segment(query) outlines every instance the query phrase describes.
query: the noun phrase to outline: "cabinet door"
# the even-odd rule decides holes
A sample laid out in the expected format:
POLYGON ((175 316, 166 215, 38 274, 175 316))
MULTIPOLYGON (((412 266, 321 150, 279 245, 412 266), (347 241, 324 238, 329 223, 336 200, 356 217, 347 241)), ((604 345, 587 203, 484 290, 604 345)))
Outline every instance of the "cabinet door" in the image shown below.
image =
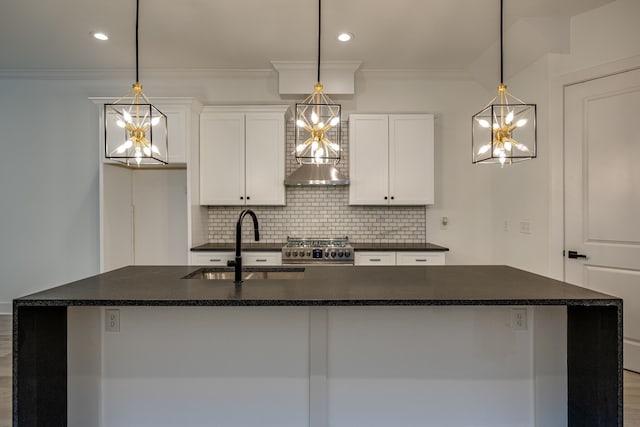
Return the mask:
POLYGON ((417 252, 407 251, 403 252, 399 251, 396 256, 397 265, 445 265, 445 252, 417 252))
POLYGON ((349 156, 350 172, 349 203, 356 205, 387 205, 389 200, 388 183, 388 115, 351 114, 349 118, 349 156))
POLYGON ((263 113, 247 113, 245 119, 246 139, 245 137, 246 174, 245 178, 246 188, 246 205, 285 205, 284 172, 285 146, 285 123, 283 114, 263 113))
POLYGON ((245 137, 244 114, 240 113, 202 113, 200 121, 200 205, 245 205, 245 186, 244 178, 245 174, 245 137))
POLYGON ((186 147, 188 135, 187 128, 188 107, 181 105, 163 105, 158 107, 167 117, 168 145, 168 156, 169 164, 186 164, 186 147))
POLYGON ((366 251, 364 252, 360 251, 355 252, 354 265, 361 265, 372 266, 376 265, 387 266, 392 266, 396 264, 396 252, 392 251, 384 251, 376 252, 366 251))
POLYGON ((408 115, 389 115, 389 170, 390 204, 401 205, 425 205, 434 203, 434 127, 433 114, 410 114, 408 115))

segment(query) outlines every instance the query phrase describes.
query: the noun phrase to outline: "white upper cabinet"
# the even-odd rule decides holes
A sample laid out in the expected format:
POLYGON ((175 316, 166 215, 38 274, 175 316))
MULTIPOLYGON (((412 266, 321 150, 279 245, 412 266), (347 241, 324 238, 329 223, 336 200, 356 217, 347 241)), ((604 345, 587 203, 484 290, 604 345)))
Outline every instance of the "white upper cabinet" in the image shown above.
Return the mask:
POLYGON ((350 204, 357 205, 425 205, 434 203, 434 122, 432 114, 352 114, 349 118, 349 129, 350 189, 350 204))
POLYGON ((256 108, 244 107, 205 107, 200 117, 200 205, 285 205, 284 174, 285 144, 285 115, 289 106, 261 106, 256 108))

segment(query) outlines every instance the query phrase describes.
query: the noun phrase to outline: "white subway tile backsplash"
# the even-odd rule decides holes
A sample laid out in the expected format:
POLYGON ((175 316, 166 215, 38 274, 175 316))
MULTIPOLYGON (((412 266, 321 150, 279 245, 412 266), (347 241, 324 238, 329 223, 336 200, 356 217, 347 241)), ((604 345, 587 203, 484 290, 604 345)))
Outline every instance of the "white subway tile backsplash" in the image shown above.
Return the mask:
MULTIPOLYGON (((351 241, 365 243, 426 243, 426 206, 349 206, 349 190, 347 186, 316 187, 286 187, 286 206, 250 206, 259 218, 261 241, 268 243, 286 242, 287 236, 306 237, 331 237, 348 236, 351 241)), ((243 208, 239 206, 209 206, 208 211, 209 242, 235 243, 235 226, 239 213, 243 208)), ((286 135, 285 172, 288 175, 298 166, 293 155, 295 135, 294 122, 288 122, 286 135)), ((337 168, 348 177, 348 122, 342 121, 342 159, 337 168)), ((246 221, 243 228, 243 240, 248 241, 253 238, 252 221, 246 221)))

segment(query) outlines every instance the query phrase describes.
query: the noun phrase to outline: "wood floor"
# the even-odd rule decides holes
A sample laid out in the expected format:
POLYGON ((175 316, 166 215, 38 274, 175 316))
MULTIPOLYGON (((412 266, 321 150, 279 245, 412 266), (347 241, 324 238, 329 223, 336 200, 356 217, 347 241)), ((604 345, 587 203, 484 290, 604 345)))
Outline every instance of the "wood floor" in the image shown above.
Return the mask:
MULTIPOLYGON (((0 427, 11 427, 11 368, 12 362, 11 358, 12 346, 12 316, 0 315, 0 427)), ((624 425, 631 427, 640 427, 640 374, 628 371, 624 371, 624 425)))

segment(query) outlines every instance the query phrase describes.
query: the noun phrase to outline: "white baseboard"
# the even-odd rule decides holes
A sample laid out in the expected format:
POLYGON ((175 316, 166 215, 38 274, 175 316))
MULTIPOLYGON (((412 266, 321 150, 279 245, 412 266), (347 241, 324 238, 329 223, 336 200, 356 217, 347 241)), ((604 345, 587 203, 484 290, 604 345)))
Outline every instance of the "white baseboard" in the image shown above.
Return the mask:
POLYGON ((12 315, 13 311, 13 307, 12 302, 0 302, 0 315, 12 315))

